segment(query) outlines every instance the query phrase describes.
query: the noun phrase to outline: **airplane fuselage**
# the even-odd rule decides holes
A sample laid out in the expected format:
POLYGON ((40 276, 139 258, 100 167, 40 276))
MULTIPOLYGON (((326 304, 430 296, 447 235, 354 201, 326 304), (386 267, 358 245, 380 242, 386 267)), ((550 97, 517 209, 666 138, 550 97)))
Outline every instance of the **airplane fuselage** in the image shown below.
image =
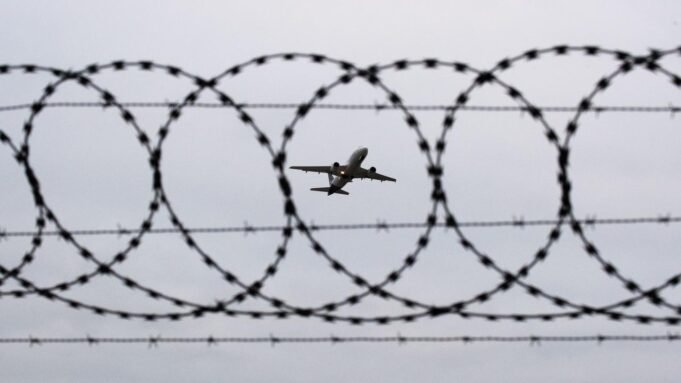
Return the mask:
POLYGON ((368 169, 362 168, 362 164, 368 154, 368 149, 363 147, 354 151, 348 160, 347 164, 342 165, 335 161, 332 166, 292 166, 289 168, 309 172, 325 173, 328 177, 329 187, 314 187, 309 190, 320 192, 326 192, 327 195, 336 194, 349 195, 349 193, 341 189, 348 183, 356 179, 368 179, 372 180, 396 182, 394 178, 377 173, 376 168, 372 166, 368 169))
POLYGON ((361 168, 361 165, 368 153, 368 148, 360 148, 353 152, 348 161, 346 169, 341 171, 339 175, 335 176, 330 183, 330 188, 328 192, 328 196, 332 194, 336 191, 342 189, 348 182, 352 182, 352 176, 355 172, 357 170, 361 168))

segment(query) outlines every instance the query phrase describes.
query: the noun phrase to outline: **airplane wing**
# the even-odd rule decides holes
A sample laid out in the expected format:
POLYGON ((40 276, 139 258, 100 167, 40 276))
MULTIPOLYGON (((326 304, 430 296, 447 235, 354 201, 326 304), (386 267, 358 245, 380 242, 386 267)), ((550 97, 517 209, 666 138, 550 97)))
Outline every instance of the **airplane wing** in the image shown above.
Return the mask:
POLYGON ((396 179, 377 173, 374 171, 368 170, 363 168, 359 168, 355 173, 352 178, 367 179, 378 180, 382 182, 387 181, 396 182, 396 179))
POLYGON ((290 169, 301 170, 306 172, 327 173, 325 174, 339 175, 346 170, 347 166, 344 165, 335 167, 329 166, 291 166, 290 169))

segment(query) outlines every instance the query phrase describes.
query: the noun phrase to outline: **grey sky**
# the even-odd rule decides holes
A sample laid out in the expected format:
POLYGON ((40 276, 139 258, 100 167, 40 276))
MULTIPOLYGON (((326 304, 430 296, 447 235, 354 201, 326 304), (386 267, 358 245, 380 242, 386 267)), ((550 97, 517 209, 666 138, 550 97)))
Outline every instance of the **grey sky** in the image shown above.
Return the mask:
MULTIPOLYGON (((74 70, 91 63, 143 59, 177 66, 206 78, 259 55, 283 52, 318 53, 362 65, 432 57, 488 69, 504 57, 559 44, 599 46, 642 54, 650 48, 670 49, 679 45, 681 4, 674 1, 537 1, 417 2, 387 1, 123 1, 104 3, 81 1, 5 2, 0 9, 0 62, 10 64, 32 63, 74 70)), ((231 379, 239 381, 513 381, 672 381, 680 374, 678 344, 606 344, 546 344, 535 348, 524 344, 320 345, 219 345, 165 345, 151 350, 142 345, 0 347, 0 380, 16 382, 57 381, 169 381, 231 379)), ((355 147, 368 146, 367 164, 399 180, 396 184, 354 182, 346 187, 352 196, 333 198, 307 189, 327 184, 325 176, 287 172, 301 216, 317 224, 389 221, 423 221, 430 209, 430 183, 414 132, 407 127, 400 112, 314 110, 298 125, 288 148, 288 165, 323 165, 345 161, 355 147)), ((47 109, 36 118, 30 157, 49 203, 69 230, 139 225, 152 197, 147 155, 115 111, 93 109, 47 109)), ((678 332, 674 327, 613 322, 600 318, 544 323, 493 323, 450 316, 390 326, 327 324, 315 319, 253 320, 212 315, 179 323, 131 321, 99 316, 36 298, 18 299, 0 298, 0 336, 214 336, 437 335, 561 335, 678 332)), ((282 200, 268 154, 232 111, 186 109, 164 145, 162 169, 169 197, 186 226, 283 225, 282 200)), ((555 148, 548 145, 541 126, 525 113, 459 113, 443 159, 447 197, 459 220, 553 219, 559 204, 555 148)), ((573 143, 570 170, 576 214, 610 217, 681 215, 678 143, 681 138, 678 121, 667 114, 613 114, 585 115, 573 143)), ((117 270, 159 290, 207 304, 238 292, 205 267, 178 235, 147 235, 141 247, 117 270)), ((388 290, 438 305, 465 298, 499 283, 499 276, 483 269, 471 253, 462 250, 453 231, 436 230, 414 269, 388 290)), ((678 271, 678 225, 602 226, 587 232, 607 259, 645 286, 656 286, 678 271)), ((612 58, 575 55, 520 63, 499 76, 537 105, 574 105, 618 65, 612 58)), ((586 304, 599 305, 627 298, 629 293, 583 252, 581 242, 566 230, 546 261, 535 269, 527 280, 551 292, 586 304)), ((295 62, 270 64, 222 82, 219 88, 240 102, 300 102, 340 76, 337 67, 295 62)), ((357 288, 311 251, 308 240, 295 235, 276 277, 263 290, 300 306, 313 306, 357 292, 357 288)), ((316 234, 327 250, 351 269, 374 281, 384 278, 415 246, 420 230, 328 232, 316 234)), ((259 278, 281 240, 278 232, 244 236, 240 234, 196 235, 202 246, 224 266, 246 280, 259 278)), ((473 79, 447 69, 382 73, 381 79, 409 104, 449 104, 473 79)), ((97 74, 92 79, 124 101, 176 101, 195 88, 189 81, 137 70, 97 74)), ((497 262, 512 271, 528 261, 545 239, 549 228, 466 229, 464 233, 497 262)), ((6 146, 0 146, 0 229, 31 230, 36 213, 25 178, 6 146)), ((606 105, 681 105, 681 94, 665 77, 640 70, 617 80, 595 103, 606 105)), ((62 242, 49 237, 23 276, 47 285, 72 278, 93 268, 62 242)), ((165 312, 174 308, 129 290, 111 278, 102 278, 64 295, 118 309, 165 312)), ((35 101, 52 76, 14 74, 0 77, 0 105, 35 101)), ((485 312, 556 312, 555 306, 514 289, 472 309, 485 312)), ((385 94, 357 80, 331 93, 326 102, 383 103, 385 94)), ((277 144, 293 111, 252 110, 255 121, 277 144)), ((371 298, 340 313, 365 316, 406 314, 401 305, 371 298)), ((109 259, 126 243, 124 238, 98 236, 79 238, 102 259, 109 259)), ((472 93, 471 105, 515 105, 502 89, 491 86, 472 93)), ((29 238, 0 241, 1 264, 14 266, 28 246, 29 238)), ((166 110, 132 109, 141 126, 153 136, 166 117, 166 110)), ((29 111, 0 113, 0 127, 16 140, 29 111)), ((425 135, 432 143, 441 130, 442 112, 416 113, 425 135)), ((97 101, 97 94, 67 83, 53 101, 97 101)), ((547 114, 547 120, 561 135, 570 113, 547 114)), ((672 313, 642 303, 629 311, 663 316, 672 313)), ((661 61, 668 70, 681 74, 681 63, 677 54, 661 61)), ((167 213, 161 209, 153 226, 170 227, 167 213)), ((662 295, 671 302, 681 302, 681 292, 669 289, 662 295)), ((242 308, 269 309, 265 303, 247 301, 242 308)), ((215 97, 206 93, 199 101, 213 102, 215 97)), ((17 286, 9 281, 3 291, 17 286)))

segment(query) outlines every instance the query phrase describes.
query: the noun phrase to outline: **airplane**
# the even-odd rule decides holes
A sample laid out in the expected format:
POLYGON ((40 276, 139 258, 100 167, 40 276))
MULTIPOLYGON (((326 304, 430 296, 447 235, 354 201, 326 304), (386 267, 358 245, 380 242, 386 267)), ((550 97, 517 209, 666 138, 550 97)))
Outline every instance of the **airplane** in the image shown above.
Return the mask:
POLYGON ((306 172, 310 172, 324 173, 328 174, 329 183, 329 187, 325 187, 311 188, 312 191, 327 192, 327 196, 334 194, 348 195, 350 194, 342 189, 346 184, 354 179, 366 179, 396 182, 396 179, 376 173, 376 168, 372 167, 365 169, 361 167, 361 163, 366 157, 368 153, 368 148, 360 148, 353 152, 348 161, 347 165, 341 165, 336 161, 330 166, 291 166, 290 169, 301 170, 306 172))

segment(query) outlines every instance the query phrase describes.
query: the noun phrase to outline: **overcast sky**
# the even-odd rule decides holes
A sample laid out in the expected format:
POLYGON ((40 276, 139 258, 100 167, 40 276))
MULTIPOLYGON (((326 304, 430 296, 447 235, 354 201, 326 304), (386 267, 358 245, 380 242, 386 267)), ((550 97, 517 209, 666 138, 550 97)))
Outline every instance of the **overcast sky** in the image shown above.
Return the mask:
MULTIPOLYGON (((260 55, 287 52, 316 53, 362 66, 428 58, 463 62, 481 70, 533 48, 593 45, 644 55, 650 48, 671 49, 681 44, 681 3, 674 1, 301 1, 42 1, 4 2, 0 8, 1 64, 33 64, 75 70, 93 63, 146 60, 176 66, 206 79, 260 55)), ((17 382, 240 380, 244 381, 502 381, 674 381, 679 375, 679 343, 558 344, 480 344, 230 345, 164 345, 152 350, 143 345, 83 345, 0 345, 0 381, 17 382)), ((345 187, 351 196, 328 196, 307 190, 328 184, 324 175, 287 172, 300 215, 308 224, 422 222, 430 211, 431 182, 415 134, 398 111, 335 111, 314 109, 297 125, 288 149, 287 165, 327 165, 345 161, 356 147, 370 148, 364 164, 398 180, 397 184, 355 181, 345 187)), ((147 152, 137 143, 135 131, 113 110, 49 108, 35 117, 30 159, 48 203, 68 230, 138 227, 153 197, 147 152)), ((35 297, 20 299, 0 298, 0 337, 161 336, 266 336, 527 335, 659 334, 678 332, 678 327, 616 322, 597 317, 571 321, 512 323, 447 316, 404 324, 351 326, 301 318, 254 320, 213 315, 176 322, 127 321, 100 316, 35 297)), ((284 225, 283 201, 269 153, 258 144, 255 134, 229 109, 186 109, 163 145, 163 183, 175 211, 187 227, 284 225)), ((560 199, 555 148, 547 143, 542 125, 521 112, 485 113, 468 111, 459 113, 442 160, 448 203, 459 220, 555 219, 560 199)), ((603 113, 584 115, 572 144, 570 171, 576 215, 603 218, 681 215, 680 117, 665 113, 603 113)), ((146 235, 141 245, 117 271, 153 288, 190 301, 210 304, 240 291, 205 266, 179 235, 146 235)), ((434 305, 471 297, 500 283, 499 275, 482 267, 473 254, 462 249, 454 232, 436 229, 417 263, 388 291, 434 305)), ((604 256, 624 274, 650 289, 681 270, 678 254, 678 224, 601 226, 586 231, 604 256)), ((519 63, 498 76, 539 106, 574 106, 593 89, 597 80, 613 72, 619 63, 607 56, 588 57, 580 53, 519 63)), ((582 250, 582 242, 567 230, 527 280, 550 293, 593 306, 624 300, 632 295, 582 250)), ((249 68, 237 77, 224 79, 218 87, 238 102, 302 102, 342 74, 338 67, 301 60, 249 68)), ((263 292, 299 306, 315 306, 361 292, 348 278, 335 272, 310 247, 308 239, 295 234, 276 276, 266 283, 263 292)), ((370 281, 380 281, 414 249, 421 229, 396 229, 389 231, 324 231, 315 235, 332 256, 370 281)), ((260 278, 282 240, 278 232, 252 234, 202 234, 195 237, 207 254, 247 282, 260 278)), ((381 80, 408 104, 450 104, 475 78, 446 68, 381 73, 381 80)), ((190 80, 136 70, 95 74, 91 80, 123 101, 178 101, 196 88, 190 80)), ((549 226, 526 228, 464 229, 466 236, 501 266, 512 271, 528 262, 547 237, 549 226)), ((37 213, 23 172, 5 144, 0 146, 0 230, 31 230, 37 213)), ((681 106, 680 92, 665 76, 638 69, 619 79, 593 102, 600 105, 681 106)), ((70 244, 48 237, 22 275, 43 287, 69 280, 94 268, 70 244)), ((177 308, 128 289, 114 278, 103 277, 63 294, 67 297, 117 310, 168 312, 177 308)), ((52 75, 16 73, 0 77, 0 105, 29 103, 39 98, 52 75)), ((526 314, 561 311, 553 305, 515 288, 471 309, 478 312, 526 314)), ((372 104, 386 100, 383 92, 360 80, 333 90, 324 102, 372 104)), ((256 124, 279 146, 283 129, 293 120, 294 110, 249 110, 256 124)), ((359 305, 341 310, 338 314, 363 316, 400 315, 412 312, 396 303, 369 297, 359 305)), ((103 260, 111 259, 128 242, 126 237, 90 236, 77 239, 103 260)), ((9 268, 17 264, 30 244, 30 237, 0 240, 0 264, 9 268)), ((471 94, 470 105, 517 105, 501 87, 489 85, 471 94)), ((168 116, 165 109, 131 109, 142 128, 153 138, 168 116)), ((0 113, 0 128, 18 143, 28 110, 0 113)), ((50 101, 99 101, 97 93, 70 83, 62 86, 50 101)), ((433 145, 441 129, 442 111, 415 113, 424 135, 433 145)), ((547 113, 546 121, 561 137, 571 113, 547 113)), ((626 312, 668 317, 674 313, 643 302, 626 312)), ((670 72, 681 73, 678 53, 659 62, 670 72)), ((171 227, 167 211, 160 209, 153 227, 171 227)), ((681 292, 669 288, 661 296, 675 304, 681 303, 681 292)), ((235 308, 268 310, 270 305, 250 300, 235 308)), ((198 101, 215 102, 215 96, 206 91, 198 101)), ((7 281, 0 291, 18 289, 16 282, 7 281)))

